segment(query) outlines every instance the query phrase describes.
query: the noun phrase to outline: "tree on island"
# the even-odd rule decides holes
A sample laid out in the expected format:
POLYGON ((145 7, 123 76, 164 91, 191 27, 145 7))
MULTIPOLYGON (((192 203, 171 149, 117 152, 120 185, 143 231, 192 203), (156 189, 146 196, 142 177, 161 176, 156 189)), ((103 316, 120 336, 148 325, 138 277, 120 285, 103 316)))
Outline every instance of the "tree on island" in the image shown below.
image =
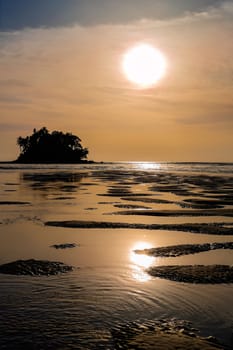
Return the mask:
POLYGON ((49 132, 45 126, 39 130, 34 129, 33 134, 24 138, 20 136, 17 140, 17 143, 20 148, 20 154, 16 161, 22 163, 78 163, 86 161, 88 153, 88 149, 82 147, 80 138, 76 136, 71 133, 64 133, 60 131, 55 131, 49 132))

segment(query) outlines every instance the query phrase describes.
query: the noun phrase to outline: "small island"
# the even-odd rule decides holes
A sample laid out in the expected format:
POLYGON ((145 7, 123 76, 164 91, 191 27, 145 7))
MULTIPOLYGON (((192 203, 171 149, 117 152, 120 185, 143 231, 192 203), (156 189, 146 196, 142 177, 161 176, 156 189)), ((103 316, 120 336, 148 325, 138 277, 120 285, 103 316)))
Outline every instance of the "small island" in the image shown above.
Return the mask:
POLYGON ((87 157, 88 153, 88 149, 83 147, 81 144, 81 139, 77 136, 70 133, 64 133, 60 131, 55 131, 49 132, 46 127, 43 127, 39 130, 34 129, 32 135, 24 137, 18 137, 17 143, 20 148, 20 154, 18 158, 13 162, 18 163, 84 163, 88 162, 87 157))

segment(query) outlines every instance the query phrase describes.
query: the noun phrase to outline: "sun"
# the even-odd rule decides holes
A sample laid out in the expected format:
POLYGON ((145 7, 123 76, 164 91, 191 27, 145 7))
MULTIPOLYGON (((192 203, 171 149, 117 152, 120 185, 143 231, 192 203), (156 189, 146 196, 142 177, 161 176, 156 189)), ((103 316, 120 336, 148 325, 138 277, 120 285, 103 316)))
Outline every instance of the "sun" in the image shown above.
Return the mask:
POLYGON ((142 88, 148 88, 154 85, 165 75, 167 66, 167 62, 165 57, 161 51, 151 45, 143 43, 135 46, 136 47, 131 48, 124 54, 122 64, 123 71, 127 79, 131 82, 137 85, 142 88))

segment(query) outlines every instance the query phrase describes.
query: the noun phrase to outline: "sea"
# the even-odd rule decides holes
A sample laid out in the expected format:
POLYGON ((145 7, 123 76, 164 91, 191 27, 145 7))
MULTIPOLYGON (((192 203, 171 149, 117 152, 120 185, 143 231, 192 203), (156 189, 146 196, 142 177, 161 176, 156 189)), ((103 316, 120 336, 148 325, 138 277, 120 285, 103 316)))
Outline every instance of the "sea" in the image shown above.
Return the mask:
POLYGON ((233 251, 229 249, 220 249, 174 257, 159 257, 136 253, 134 250, 188 244, 197 244, 223 242, 233 242, 233 163, 114 162, 110 163, 76 164, 0 164, 0 265, 19 260, 31 259, 62 262, 73 267, 73 271, 52 276, 40 276, 0 274, 0 349, 114 349, 111 333, 111 329, 136 322, 141 324, 158 320, 169 320, 186 321, 199 331, 201 337, 214 336, 227 348, 233 348, 233 283, 192 283, 151 276, 148 272, 149 267, 173 265, 233 265, 233 251), (187 228, 192 224, 210 224, 210 229, 198 232, 187 228), (220 232, 211 231, 212 224, 220 225, 220 232), (160 229, 149 229, 154 224, 160 225, 160 229), (221 227, 228 228, 228 233, 221 232, 221 227))

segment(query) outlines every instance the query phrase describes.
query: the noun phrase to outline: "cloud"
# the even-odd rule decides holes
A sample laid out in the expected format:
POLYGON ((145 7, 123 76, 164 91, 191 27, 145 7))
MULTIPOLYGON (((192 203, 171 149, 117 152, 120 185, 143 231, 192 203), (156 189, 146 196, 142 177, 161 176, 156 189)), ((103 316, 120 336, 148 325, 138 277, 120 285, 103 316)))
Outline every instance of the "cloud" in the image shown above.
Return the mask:
POLYGON ((79 24, 84 26, 106 24, 124 24, 132 21, 136 21, 145 18, 155 20, 161 20, 170 18, 179 17, 188 12, 203 12, 206 8, 216 6, 225 2, 218 0, 163 0, 159 1, 147 0, 89 0, 42 0, 38 1, 34 0, 0 0, 0 31, 20 30, 26 28, 69 26, 79 24))
POLYGON ((5 103, 10 105, 14 104, 15 105, 19 105, 23 104, 24 105, 30 103, 30 100, 24 98, 20 98, 8 95, 4 96, 2 96, 4 95, 0 96, 0 103, 4 103, 5 105, 5 103))
POLYGON ((34 127, 34 125, 25 125, 22 123, 0 123, 0 128, 1 132, 2 132, 23 131, 32 130, 34 127))
POLYGON ((229 14, 233 14, 233 1, 225 1, 227 2, 223 2, 223 4, 221 6, 222 10, 226 13, 229 14))
POLYGON ((219 110, 211 115, 204 115, 206 114, 200 115, 196 115, 179 118, 176 119, 176 121, 182 124, 187 125, 195 125, 202 126, 206 125, 208 127, 212 126, 212 127, 216 128, 216 123, 219 128, 222 124, 225 128, 227 124, 230 128, 231 127, 233 126, 232 105, 230 110, 228 115, 227 112, 223 112, 219 110))
POLYGON ((31 85, 30 83, 22 80, 14 79, 0 79, 0 87, 4 87, 4 88, 8 87, 12 88, 10 87, 30 87, 31 85))

